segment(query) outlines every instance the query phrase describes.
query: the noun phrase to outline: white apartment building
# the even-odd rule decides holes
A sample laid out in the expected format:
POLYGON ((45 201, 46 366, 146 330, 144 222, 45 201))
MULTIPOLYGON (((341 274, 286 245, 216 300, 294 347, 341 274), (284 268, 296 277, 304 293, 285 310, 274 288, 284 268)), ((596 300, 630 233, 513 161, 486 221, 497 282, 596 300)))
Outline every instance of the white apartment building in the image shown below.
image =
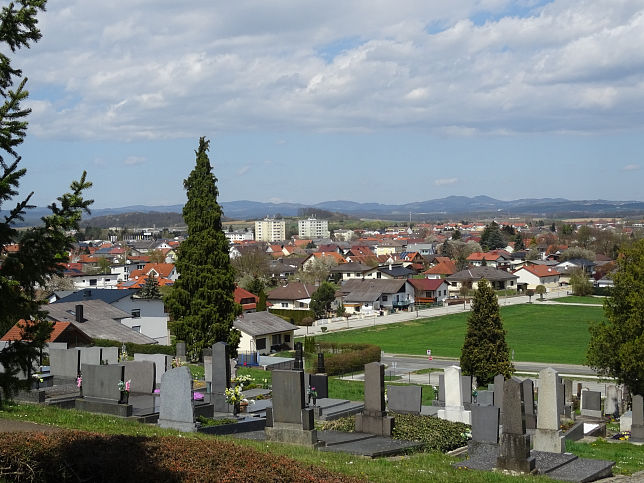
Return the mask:
POLYGON ((328 229, 328 220, 318 220, 315 218, 310 218, 306 219, 298 220, 298 234, 300 238, 313 239, 330 238, 330 233, 328 229))
POLYGON ((267 217, 263 220, 255 222, 255 241, 276 242, 285 240, 285 222, 282 220, 272 219, 267 217))
POLYGON ((225 232, 225 236, 230 242, 241 241, 250 241, 254 240, 254 235, 252 230, 245 231, 243 230, 236 230, 232 232, 225 232))

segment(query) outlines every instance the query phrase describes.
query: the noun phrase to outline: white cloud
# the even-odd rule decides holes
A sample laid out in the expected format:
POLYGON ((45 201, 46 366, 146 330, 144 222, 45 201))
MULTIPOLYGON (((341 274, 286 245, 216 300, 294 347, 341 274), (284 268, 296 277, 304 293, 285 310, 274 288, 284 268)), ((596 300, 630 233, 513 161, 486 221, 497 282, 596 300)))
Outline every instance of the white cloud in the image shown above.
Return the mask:
POLYGON ((247 165, 242 167, 238 170, 237 171, 237 175, 240 176, 244 175, 245 174, 249 171, 250 167, 247 165))
POLYGON ((175 2, 128 2, 116 0, 99 5, 78 0, 51 3, 42 18, 43 39, 21 57, 21 67, 30 80, 32 114, 30 122, 34 135, 58 138, 119 139, 124 140, 186 137, 205 131, 268 129, 363 132, 375 129, 414 127, 454 135, 506 132, 613 132, 631 127, 639 118, 644 95, 644 10, 641 0, 555 0, 545 5, 505 0, 455 0, 448 2, 410 1, 374 3, 363 0, 340 2, 277 0, 268 4, 248 0, 215 4, 201 0, 188 9, 175 2), (52 86, 65 93, 64 104, 46 94, 52 86), (480 26, 471 19, 480 12, 492 18, 480 26), (533 9, 516 14, 517 5, 533 9))
POLYGON ((124 160, 124 164, 130 166, 143 164, 147 161, 145 157, 137 156, 129 156, 124 160))
POLYGON ((458 178, 454 177, 452 178, 445 178, 435 179, 434 184, 438 186, 449 185, 454 184, 458 182, 458 178))
POLYGON ((640 169, 640 166, 637 164, 627 164, 629 165, 625 165, 623 168, 624 171, 636 171, 640 169))

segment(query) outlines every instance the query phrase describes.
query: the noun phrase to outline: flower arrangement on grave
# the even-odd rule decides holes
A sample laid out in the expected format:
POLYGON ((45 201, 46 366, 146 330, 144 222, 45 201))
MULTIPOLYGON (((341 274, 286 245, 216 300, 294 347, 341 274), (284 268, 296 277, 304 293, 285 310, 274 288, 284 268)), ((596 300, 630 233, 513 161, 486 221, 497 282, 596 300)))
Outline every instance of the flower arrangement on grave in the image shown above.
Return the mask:
POLYGON ((246 385, 252 382, 253 380, 252 376, 248 375, 240 375, 231 381, 237 386, 238 386, 242 388, 246 385))
POLYGON ((194 394, 193 392, 193 400, 196 401, 200 401, 204 400, 204 394, 199 392, 195 392, 194 394))
POLYGON ((43 377, 42 379, 41 374, 37 373, 34 374, 33 373, 31 377, 36 381, 40 383, 44 382, 43 377))
POLYGON ((226 403, 233 405, 237 404, 241 402, 243 398, 242 394, 242 390, 240 386, 236 386, 233 388, 226 388, 225 393, 226 403))
POLYGON ((131 379, 126 381, 120 381, 117 385, 120 391, 123 393, 129 394, 130 390, 131 383, 131 379))
POLYGON ((175 368, 184 366, 186 363, 178 358, 177 359, 176 357, 172 359, 172 368, 175 368))
POLYGON ((310 404, 312 398, 313 401, 314 406, 315 405, 318 395, 318 394, 315 387, 311 386, 308 390, 308 400, 310 404))

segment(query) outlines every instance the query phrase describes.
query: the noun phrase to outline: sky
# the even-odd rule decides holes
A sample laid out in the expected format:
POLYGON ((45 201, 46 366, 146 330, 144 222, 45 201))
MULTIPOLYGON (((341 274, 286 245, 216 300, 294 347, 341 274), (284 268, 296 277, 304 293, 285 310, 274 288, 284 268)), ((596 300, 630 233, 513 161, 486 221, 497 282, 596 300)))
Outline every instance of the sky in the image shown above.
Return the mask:
POLYGON ((303 1, 281 0, 193 1, 143 0, 51 0, 39 17, 43 38, 11 58, 28 78, 30 123, 26 141, 19 149, 28 172, 21 183, 21 192, 34 191, 33 203, 40 206, 53 202, 85 169, 94 185, 89 194, 96 208, 185 203, 183 182, 194 165, 199 136, 210 139, 210 157, 222 201, 242 200, 313 203, 330 200, 403 204, 454 195, 486 195, 505 200, 538 197, 560 197, 572 199, 644 200, 644 48, 644 0, 452 0, 448 1, 404 0, 303 1))

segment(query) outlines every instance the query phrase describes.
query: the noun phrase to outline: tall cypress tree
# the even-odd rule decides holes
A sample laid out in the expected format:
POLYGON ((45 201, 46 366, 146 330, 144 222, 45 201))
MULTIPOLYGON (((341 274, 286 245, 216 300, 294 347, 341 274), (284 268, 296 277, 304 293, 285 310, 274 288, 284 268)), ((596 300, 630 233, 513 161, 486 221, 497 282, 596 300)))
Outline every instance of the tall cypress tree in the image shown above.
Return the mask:
POLYGON ((240 338, 240 332, 233 328, 233 321, 241 312, 241 306, 234 301, 234 272, 229 260, 228 241, 223 231, 221 222, 222 210, 217 202, 218 190, 208 155, 209 141, 202 137, 196 152, 196 165, 184 183, 188 200, 183 209, 183 217, 188 229, 188 238, 179 246, 176 267, 180 275, 166 301, 169 310, 175 321, 173 326, 176 337, 181 340, 185 340, 188 352, 194 358, 199 357, 203 349, 211 346, 214 342, 223 341, 227 343, 231 356, 235 356, 240 338))
POLYGON ((514 370, 509 355, 509 349, 505 340, 506 331, 504 330, 499 310, 498 300, 492 288, 483 278, 478 284, 472 304, 472 309, 468 318, 467 332, 461 354, 460 362, 464 374, 476 376, 478 385, 485 385, 492 381, 495 375, 503 374, 507 379, 514 370))

